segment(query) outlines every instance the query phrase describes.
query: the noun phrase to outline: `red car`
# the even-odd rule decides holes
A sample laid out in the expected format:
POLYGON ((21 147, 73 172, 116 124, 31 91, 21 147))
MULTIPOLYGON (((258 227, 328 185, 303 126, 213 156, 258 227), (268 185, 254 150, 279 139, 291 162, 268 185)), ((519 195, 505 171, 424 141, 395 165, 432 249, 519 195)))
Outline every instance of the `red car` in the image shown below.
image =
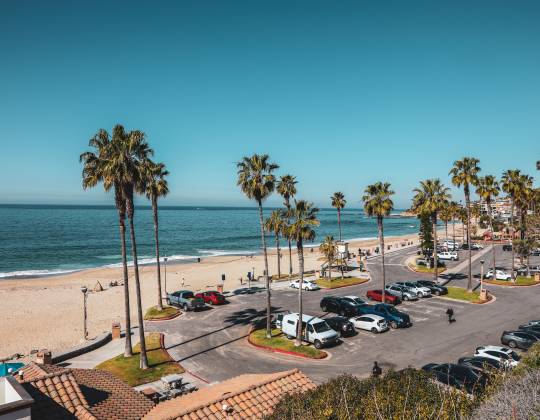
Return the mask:
MULTIPOLYGON (((367 291, 366 295, 369 300, 373 300, 381 302, 382 300, 382 290, 380 289, 373 289, 375 290, 371 290, 367 291)), ((400 299, 396 296, 392 295, 388 293, 385 293, 385 302, 391 304, 395 305, 400 303, 400 299)))
POLYGON ((203 292, 195 294, 195 298, 196 297, 203 299, 205 303, 212 305, 221 305, 225 303, 225 299, 223 295, 220 293, 216 291, 205 291, 207 292, 203 292))

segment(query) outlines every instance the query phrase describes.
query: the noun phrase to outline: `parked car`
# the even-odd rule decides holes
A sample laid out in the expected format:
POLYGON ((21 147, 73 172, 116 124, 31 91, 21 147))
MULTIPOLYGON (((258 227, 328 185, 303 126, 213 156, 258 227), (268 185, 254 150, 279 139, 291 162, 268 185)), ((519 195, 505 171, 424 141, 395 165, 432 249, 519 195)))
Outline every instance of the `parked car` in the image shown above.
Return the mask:
POLYGON ((540 266, 538 265, 534 265, 536 266, 529 266, 527 271, 527 267, 525 266, 520 267, 516 270, 519 276, 520 275, 526 275, 529 273, 530 275, 534 275, 535 274, 540 273, 540 266))
POLYGON ((384 318, 378 315, 372 314, 365 314, 350 319, 354 326, 356 328, 370 331, 374 333, 380 333, 385 331, 389 329, 388 324, 384 318))
POLYGON ((540 326, 540 320, 531 320, 524 324, 522 324, 523 327, 532 326, 540 326))
POLYGON ((203 298, 196 297, 192 291, 184 290, 176 291, 172 293, 167 293, 167 300, 168 304, 176 306, 183 308, 184 311, 202 309, 205 305, 203 298))
MULTIPOLYGON (((479 250, 484 248, 483 245, 475 243, 474 242, 471 246, 471 250, 479 250)), ((462 246, 463 251, 464 250, 468 250, 469 249, 469 245, 466 243, 465 242, 462 246)))
POLYGON ((353 316, 358 315, 358 304, 351 302, 351 300, 338 296, 326 296, 321 299, 320 304, 321 310, 324 312, 331 312, 336 313, 340 315, 349 317, 353 316))
POLYGON ((505 251, 512 251, 512 244, 504 244, 502 248, 504 252, 505 251))
POLYGON ((437 296, 448 294, 448 290, 445 286, 439 285, 433 281, 425 280, 419 280, 413 283, 420 285, 418 286, 426 287, 430 290, 431 294, 433 294, 437 296))
MULTIPOLYGON (((324 320, 311 315, 303 314, 302 318, 303 340, 311 343, 318 349, 335 343, 339 337, 338 333, 331 328, 324 320)), ((290 313, 283 315, 281 322, 281 331, 290 339, 296 338, 297 326, 299 319, 299 313, 290 313)))
POLYGON ((530 255, 533 256, 540 256, 540 248, 536 248, 532 250, 530 255))
POLYGON ((366 304, 367 303, 366 300, 363 299, 357 296, 351 295, 347 295, 349 296, 342 296, 341 298, 352 303, 356 305, 366 304))
POLYGON ((335 331, 339 333, 343 337, 351 336, 355 334, 355 329, 353 324, 350 320, 345 317, 337 316, 326 318, 324 319, 330 327, 335 331))
POLYGON ((518 329, 524 331, 531 331, 540 332, 540 325, 536 324, 532 324, 528 323, 529 324, 524 324, 519 326, 518 329))
POLYGON ((506 367, 516 367, 519 363, 520 357, 512 350, 506 347, 490 345, 486 346, 483 346, 476 348, 474 355, 475 356, 491 358, 496 360, 503 364, 506 367))
POLYGON ((396 282, 395 285, 405 286, 407 288, 413 293, 417 295, 419 297, 427 297, 431 296, 431 292, 429 288, 421 285, 416 282, 412 281, 408 281, 406 282, 396 282))
POLYGON ((445 252, 442 252, 438 254, 438 258, 442 260, 448 260, 457 261, 459 258, 458 253, 455 251, 449 251, 445 252))
POLYGON ((459 248, 460 244, 457 242, 451 240, 447 240, 443 242, 442 246, 446 248, 450 251, 457 251, 459 248))
POLYGON ((385 289, 387 293, 395 296, 399 298, 403 301, 418 300, 418 298, 417 294, 412 292, 408 287, 401 285, 394 284, 386 287, 385 289))
POLYGON ((494 359, 485 357, 480 357, 476 356, 474 357, 463 357, 458 360, 458 364, 463 365, 468 365, 482 370, 487 371, 494 369, 500 370, 505 367, 498 361, 494 359))
POLYGON ((370 314, 378 315, 384 318, 392 329, 409 327, 412 326, 409 315, 403 312, 399 311, 393 306, 388 304, 380 303, 381 304, 369 305, 361 305, 358 307, 359 315, 370 314))
POLYGON ((225 297, 220 293, 216 291, 207 291, 203 292, 194 294, 196 298, 201 298, 206 303, 212 305, 221 305, 225 303, 225 297))
POLYGON ((473 394, 481 391, 485 388, 487 381, 487 377, 476 369, 468 366, 449 363, 439 364, 435 364, 431 363, 422 367, 422 370, 432 374, 436 380, 442 383, 465 391, 468 393, 473 394))
MULTIPOLYGON (((382 302, 383 297, 383 291, 380 289, 373 289, 366 292, 366 296, 368 300, 382 302)), ((397 305, 397 304, 401 303, 401 299, 396 296, 392 295, 388 293, 385 293, 385 303, 389 303, 393 305, 397 305)))
POLYGON ((501 343, 508 346, 512 348, 519 348, 525 350, 529 348, 538 341, 537 338, 523 330, 518 331, 503 331, 501 338, 501 343))
MULTIPOLYGON (((512 279, 512 276, 508 273, 502 270, 497 269, 495 273, 496 280, 503 280, 508 281, 512 279)), ((493 278, 494 276, 493 269, 489 269, 491 270, 488 270, 484 277, 488 279, 493 278)))
MULTIPOLYGON (((319 290, 320 288, 314 281, 304 280, 303 279, 302 286, 302 290, 311 291, 315 290, 319 290)), ((290 287, 298 289, 300 286, 300 280, 295 280, 290 283, 290 287)))

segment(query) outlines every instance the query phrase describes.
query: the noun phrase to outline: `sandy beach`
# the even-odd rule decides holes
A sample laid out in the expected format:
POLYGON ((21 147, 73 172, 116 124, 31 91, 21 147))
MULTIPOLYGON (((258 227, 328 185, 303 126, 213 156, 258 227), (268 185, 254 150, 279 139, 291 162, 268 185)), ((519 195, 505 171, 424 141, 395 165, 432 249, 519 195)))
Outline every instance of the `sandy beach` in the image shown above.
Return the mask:
MULTIPOLYGON (((96 268, 54 277, 4 280, 0 281, 0 320, 0 359, 16 353, 27 355, 32 350, 47 348, 54 353, 82 343, 82 318, 83 296, 79 288, 84 285, 92 290, 99 280, 105 291, 91 293, 88 297, 88 321, 89 337, 94 337, 105 331, 110 331, 111 323, 119 321, 124 328, 123 287, 109 287, 110 281, 121 281, 121 268, 96 268)), ((263 274, 264 260, 262 255, 254 256, 225 256, 204 258, 198 263, 169 264, 167 268, 167 291, 172 291, 184 288, 195 291, 214 289, 221 283, 221 275, 226 274, 224 290, 232 290, 241 287, 240 276, 246 281, 247 272, 255 269, 255 276, 263 274)), ((156 268, 154 264, 140 267, 143 308, 146 309, 157 304, 156 268)), ((314 248, 312 253, 308 247, 305 252, 305 270, 317 269, 321 263, 318 248, 314 248)), ((385 243, 395 249, 411 241, 418 242, 418 236, 412 235, 385 238, 385 243)), ((375 249, 378 240, 349 241, 349 251, 354 254, 361 248, 375 249)), ((130 288, 132 325, 137 325, 133 273, 130 268, 130 288)), ((269 255, 270 274, 277 274, 277 263, 275 250, 270 250, 269 255)), ((288 272, 288 250, 283 250, 281 268, 283 274, 288 272)), ((297 257, 293 250, 293 270, 297 273, 297 257)), ((164 284, 164 272, 161 277, 164 284)))

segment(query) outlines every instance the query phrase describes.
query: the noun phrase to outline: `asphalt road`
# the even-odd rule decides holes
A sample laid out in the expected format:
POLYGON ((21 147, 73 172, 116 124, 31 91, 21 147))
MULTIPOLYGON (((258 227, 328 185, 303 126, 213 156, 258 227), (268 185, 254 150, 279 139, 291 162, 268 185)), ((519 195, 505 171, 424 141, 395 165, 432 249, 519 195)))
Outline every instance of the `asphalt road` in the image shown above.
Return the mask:
MULTIPOLYGON (((265 315, 265 292, 262 288, 252 294, 242 294, 229 298, 229 304, 199 312, 189 312, 174 320, 146 325, 147 331, 160 331, 165 333, 165 343, 170 354, 188 370, 209 382, 220 381, 244 373, 264 373, 299 368, 319 383, 341 373, 349 373, 367 377, 375 360, 385 369, 392 368, 397 369, 409 366, 420 367, 427 363, 455 361, 460 357, 472 354, 477 346, 488 344, 499 344, 501 332, 505 329, 512 329, 526 320, 540 318, 540 287, 512 288, 486 285, 496 297, 496 302, 482 305, 457 302, 435 297, 404 303, 397 308, 410 314, 414 324, 411 328, 393 330, 377 335, 363 331, 326 350, 331 356, 323 360, 311 360, 268 352, 253 348, 246 339, 250 324, 265 315), (445 312, 448 307, 454 308, 456 323, 448 324, 445 312)), ((380 258, 373 258, 368 264, 373 277, 369 283, 330 291, 326 290, 304 292, 304 312, 324 317, 318 304, 323 296, 332 294, 364 296, 368 289, 382 286, 380 258)), ((424 278, 431 279, 433 275, 412 273, 404 262, 415 250, 405 249, 386 255, 386 282, 424 278)), ((297 307, 297 291, 281 286, 272 292, 273 311, 295 311, 297 307)), ((449 263, 449 270, 459 272, 447 285, 466 286, 466 251, 460 251, 460 261, 449 263)), ((481 251, 473 251, 473 257, 480 252, 473 264, 473 274, 479 275, 481 258, 486 261, 486 272, 491 264, 491 248, 481 251)), ((510 252, 502 252, 500 245, 496 250, 497 266, 510 268, 510 252)), ((540 264, 540 258, 531 259, 531 264, 540 264)))

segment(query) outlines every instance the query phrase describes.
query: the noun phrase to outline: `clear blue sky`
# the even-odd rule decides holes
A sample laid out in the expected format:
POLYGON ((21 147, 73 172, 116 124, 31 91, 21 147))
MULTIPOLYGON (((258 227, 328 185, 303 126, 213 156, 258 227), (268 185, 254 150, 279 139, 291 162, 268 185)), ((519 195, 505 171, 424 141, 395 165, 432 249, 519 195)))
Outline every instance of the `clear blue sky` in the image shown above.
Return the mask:
POLYGON ((507 1, 375 1, 371 2, 285 1, 113 1, 32 1, 4 0, 0 6, 0 203, 113 203, 101 190, 82 192, 78 155, 87 148, 87 140, 100 128, 111 129, 116 122, 145 131, 158 159, 169 167, 171 195, 164 203, 175 205, 249 205, 235 186, 235 162, 244 155, 267 152, 281 166, 280 173, 293 173, 299 180, 299 196, 326 207, 333 191, 344 190, 350 204, 358 207, 364 186, 379 179, 393 183, 397 207, 406 207, 419 180, 436 176, 449 184, 448 171, 453 161, 465 155, 479 157, 483 172, 500 175, 503 170, 514 167, 536 176, 535 162, 540 156, 540 4, 537 0, 507 1))

